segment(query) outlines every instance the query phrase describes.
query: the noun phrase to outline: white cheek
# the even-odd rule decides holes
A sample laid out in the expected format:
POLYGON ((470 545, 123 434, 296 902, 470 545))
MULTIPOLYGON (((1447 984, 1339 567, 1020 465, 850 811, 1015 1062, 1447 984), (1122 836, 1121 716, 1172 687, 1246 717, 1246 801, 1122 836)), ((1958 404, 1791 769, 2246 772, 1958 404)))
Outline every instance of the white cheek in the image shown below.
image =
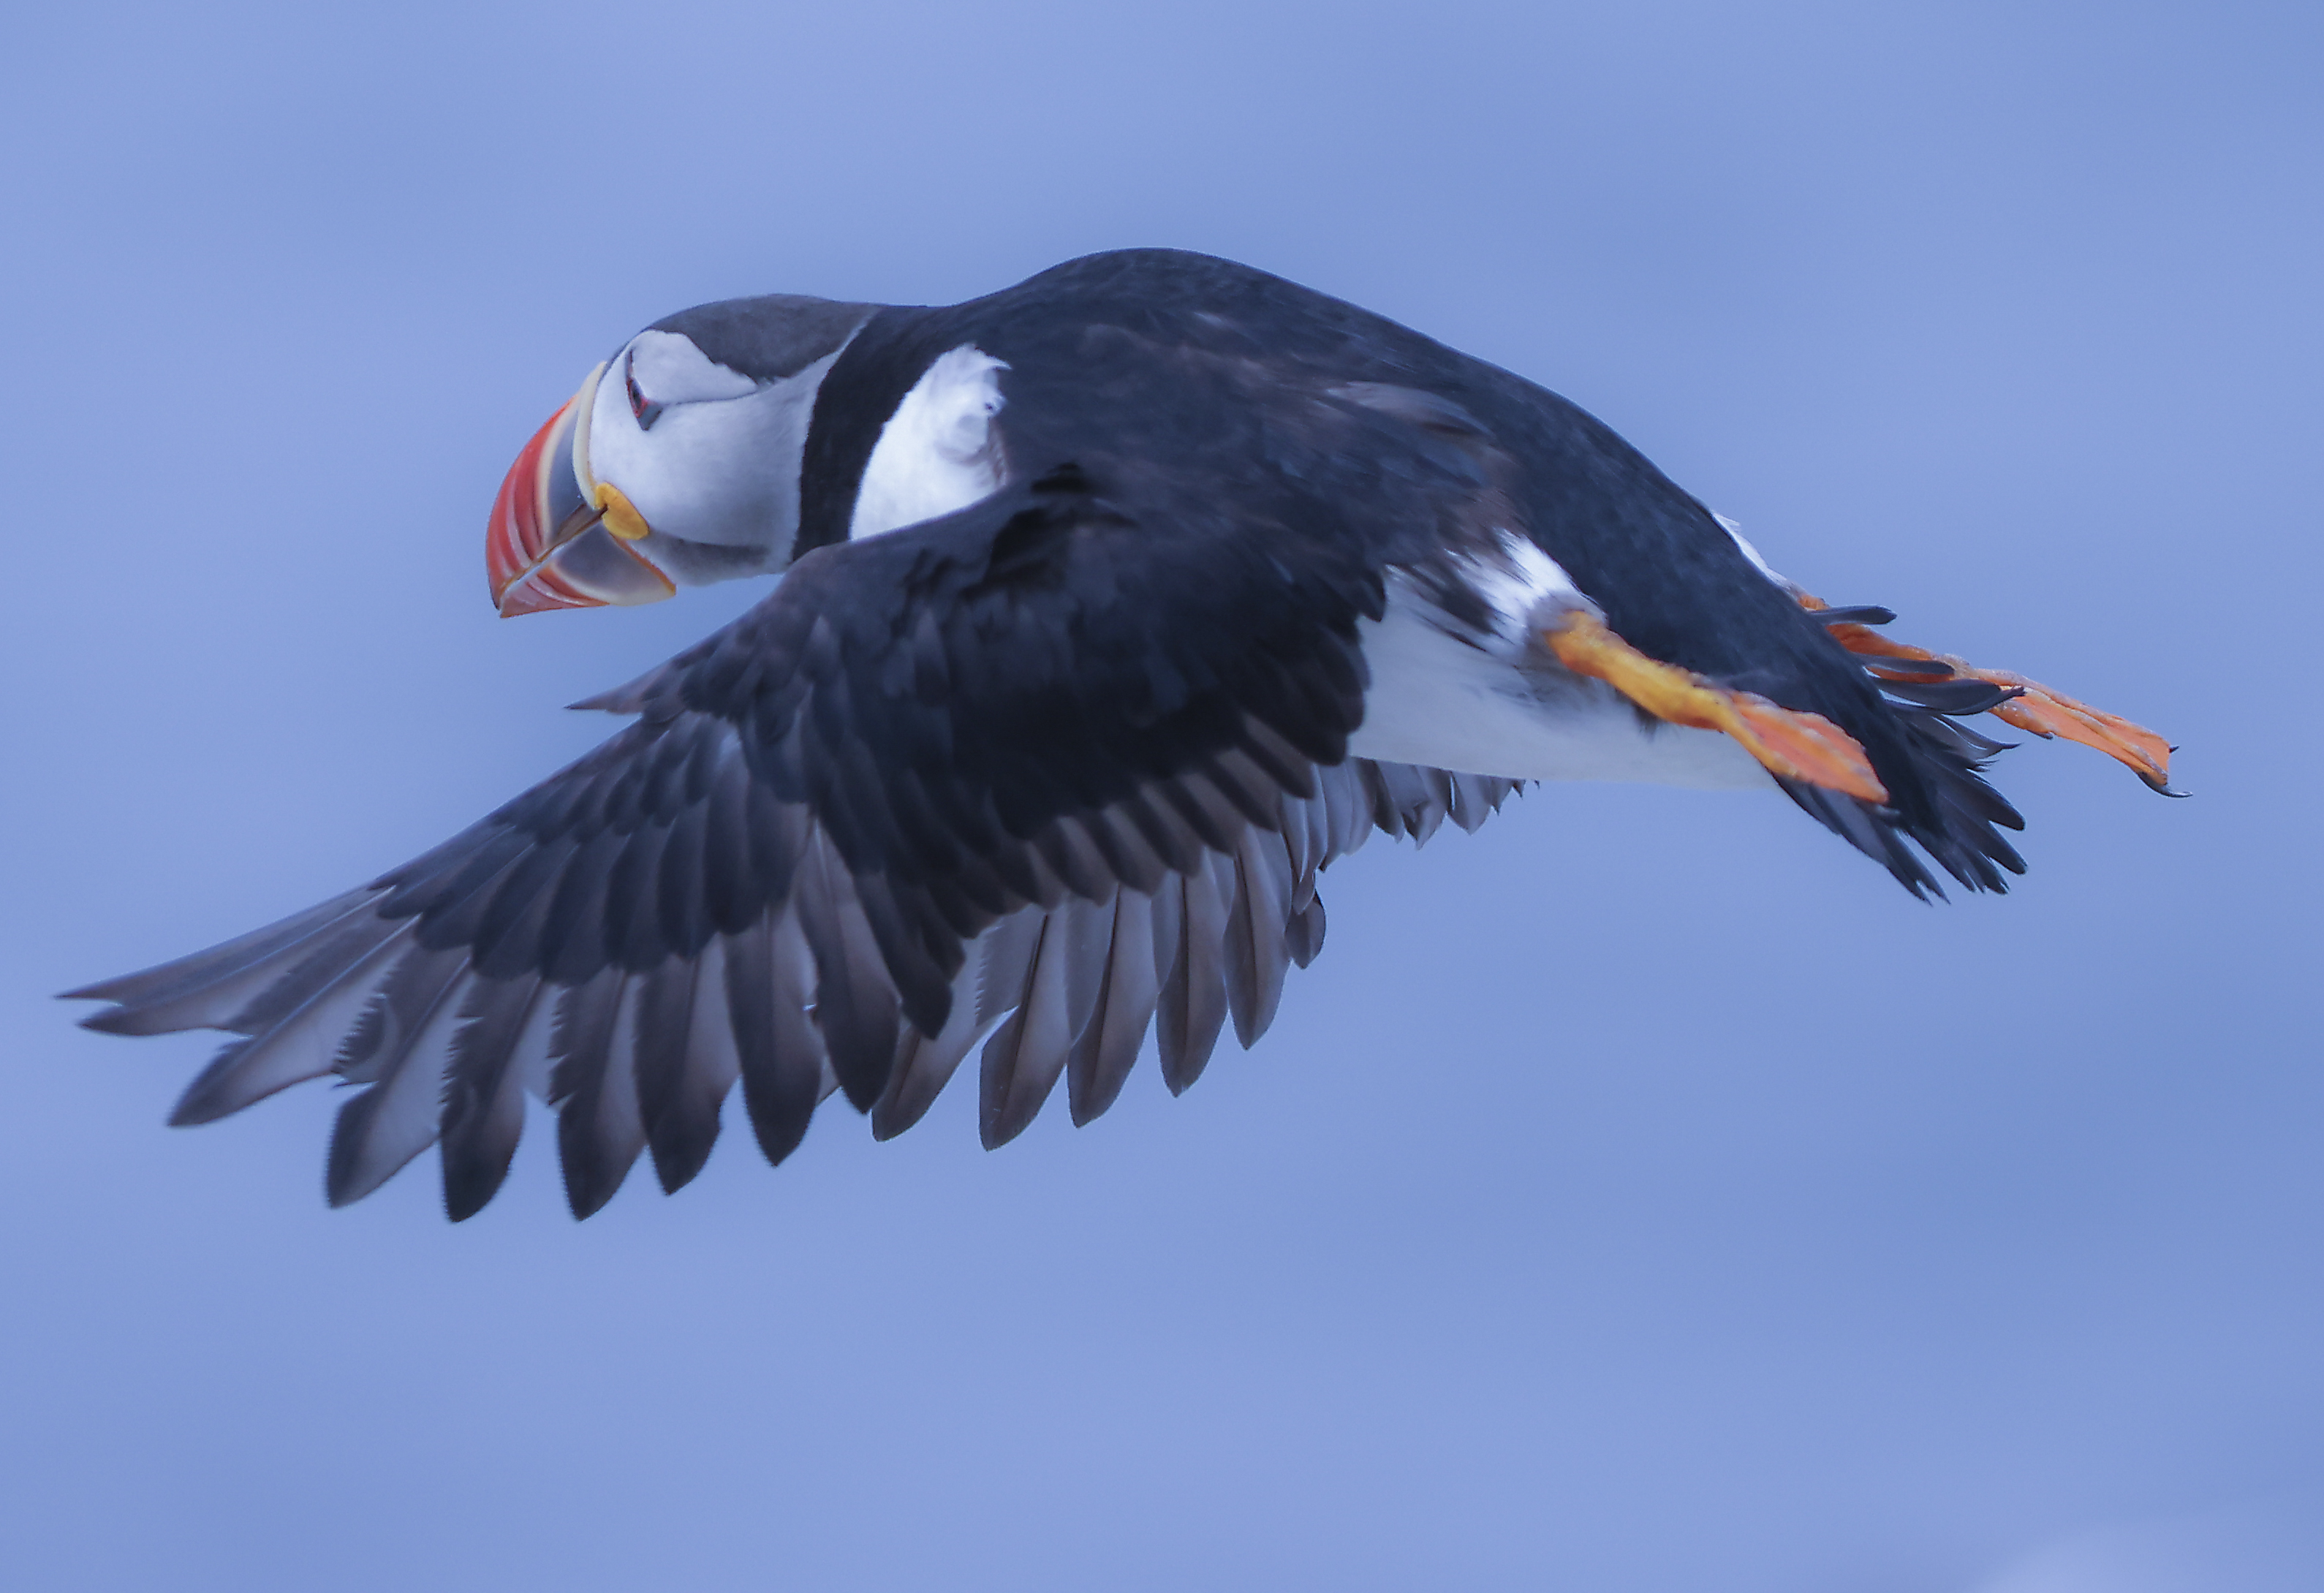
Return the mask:
POLYGON ((662 411, 650 430, 640 431, 625 405, 611 437, 593 429, 593 463, 600 478, 619 487, 655 530, 695 540, 727 543, 762 539, 775 485, 752 466, 752 456, 764 456, 764 415, 718 412, 750 410, 754 399, 728 403, 671 407, 662 411))
POLYGON ((850 527, 850 539, 877 535, 962 509, 991 494, 1004 483, 1006 468, 996 420, 1004 402, 997 374, 1008 365, 969 345, 942 354, 906 396, 883 428, 862 474, 850 527))
POLYGON ((787 541, 796 529, 798 473, 816 386, 834 355, 794 376, 734 400, 669 405, 650 429, 641 430, 618 382, 601 382, 593 414, 589 463, 595 478, 619 487, 654 530, 696 542, 738 547, 770 547, 787 541))

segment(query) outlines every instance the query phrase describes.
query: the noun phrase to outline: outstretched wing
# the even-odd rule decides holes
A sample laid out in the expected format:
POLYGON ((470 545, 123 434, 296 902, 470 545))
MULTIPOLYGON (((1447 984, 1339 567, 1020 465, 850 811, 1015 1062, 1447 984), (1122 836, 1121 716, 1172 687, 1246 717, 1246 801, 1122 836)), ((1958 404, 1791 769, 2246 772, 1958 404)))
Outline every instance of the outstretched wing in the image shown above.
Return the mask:
MULTIPOLYGON (((981 1038, 983 1138, 997 1145, 1023 1129, 1063 1073, 1077 1122, 1111 1103, 1152 1026, 1174 1091, 1200 1074, 1226 1021, 1249 1045, 1270 1023, 1287 966, 1312 959, 1323 936, 1316 874, 1376 829, 1423 838, 1446 817, 1473 829, 1513 783, 1347 759, 1366 684, 1356 623, 1379 610, 1382 575, 1364 517, 1406 524, 1419 507, 1383 493, 1354 510, 1287 485, 1281 452, 1249 451, 1201 497, 1172 496, 1169 472, 1064 465, 939 520, 808 553, 757 610, 633 686, 588 704, 637 715, 609 742, 428 855, 295 918, 189 959, 74 992, 118 1003, 89 1026, 134 1035, 208 1026, 240 1034, 187 1091, 173 1121, 206 1122, 327 1072, 364 1087, 341 1110, 328 1160, 329 1199, 359 1199, 440 1137, 447 1209, 464 1219, 496 1192, 521 1128, 528 1088, 556 1108, 568 1198, 580 1216, 608 1200, 643 1148, 669 1190, 700 1170, 736 1082, 761 1146, 778 1162, 798 1144, 818 1101, 837 1088, 887 1137, 913 1123, 981 1038)), ((1466 467, 1429 458, 1422 437, 1397 478, 1449 513, 1466 467)), ((1367 428, 1370 410, 1318 398, 1301 425, 1367 428)), ((1345 437, 1315 437, 1314 457, 1342 451, 1345 437)))

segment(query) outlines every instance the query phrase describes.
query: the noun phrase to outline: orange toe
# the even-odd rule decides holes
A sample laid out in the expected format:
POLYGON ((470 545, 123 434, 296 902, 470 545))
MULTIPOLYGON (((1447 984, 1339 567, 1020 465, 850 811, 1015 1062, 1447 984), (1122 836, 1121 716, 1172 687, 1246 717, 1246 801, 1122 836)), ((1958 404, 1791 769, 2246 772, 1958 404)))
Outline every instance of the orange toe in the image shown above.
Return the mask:
POLYGON ((1618 636, 1596 614, 1574 610, 1543 633, 1545 641, 1569 670, 1608 682, 1645 711, 1672 723, 1721 732, 1733 737, 1769 770, 1781 777, 1831 788, 1878 805, 1888 797, 1861 746, 1832 722, 1815 714, 1786 709, 1757 695, 1724 688, 1692 672, 1650 658, 1618 636))
MULTIPOLYGON (((1865 625, 1842 622, 1828 628, 1846 649, 1874 660, 1870 668, 1900 677, 1910 677, 1912 662, 1925 661, 1939 667, 1932 671, 2015 689, 2020 695, 1989 710, 2006 723, 2042 738, 2061 737, 2095 749, 2126 765, 2153 789, 2168 792, 2170 746, 2161 736, 2132 722, 2095 708, 2014 672, 1976 668, 1963 659, 1893 641, 1865 625)), ((1802 593, 1801 603, 1812 611, 1828 607, 1820 600, 1802 593)))

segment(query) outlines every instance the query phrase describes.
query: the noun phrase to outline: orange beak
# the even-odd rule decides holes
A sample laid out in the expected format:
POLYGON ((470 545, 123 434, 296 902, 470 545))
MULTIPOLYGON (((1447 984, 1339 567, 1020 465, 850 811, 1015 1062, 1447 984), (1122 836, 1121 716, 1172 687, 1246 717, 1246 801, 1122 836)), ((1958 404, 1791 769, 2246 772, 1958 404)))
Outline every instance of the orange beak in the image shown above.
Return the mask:
POLYGON ((603 366, 528 441, 501 484, 487 523, 486 555, 491 595, 503 617, 560 609, 645 603, 674 595, 675 585, 632 546, 644 533, 643 523, 616 490, 603 483, 585 490, 586 419, 603 366), (609 509, 629 534, 619 534, 605 522, 609 509))

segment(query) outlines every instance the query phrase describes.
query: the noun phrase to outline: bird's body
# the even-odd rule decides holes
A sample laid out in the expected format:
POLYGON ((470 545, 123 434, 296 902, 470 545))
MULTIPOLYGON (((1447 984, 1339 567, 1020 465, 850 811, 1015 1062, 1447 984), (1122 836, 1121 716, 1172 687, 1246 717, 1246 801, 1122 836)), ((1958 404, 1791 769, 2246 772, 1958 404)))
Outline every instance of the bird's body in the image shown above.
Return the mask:
POLYGON ((1996 745, 1951 721, 1984 710, 2104 745, 2160 783, 2160 746, 2068 700, 1893 645, 1774 576, 1716 518, 1606 428, 1554 394, 1370 313, 1245 267, 1172 251, 1136 251, 1075 261, 999 294, 941 309, 748 299, 685 312, 633 338, 521 454, 493 515, 493 594, 505 612, 651 599, 701 580, 787 570, 759 608, 643 679, 588 704, 636 717, 606 745, 426 857, 269 932, 82 992, 120 1003, 93 1023, 131 1034, 208 1026, 242 1033, 180 1104, 180 1121, 204 1121, 327 1071, 368 1086, 343 1110, 329 1167, 334 1202, 364 1194, 440 1135, 453 1215, 488 1200, 509 1164, 528 1089, 557 1105, 569 1197, 581 1215, 608 1198, 642 1147, 672 1189, 700 1168, 735 1082, 768 1156, 787 1155, 823 1096, 842 1089, 883 1137, 910 1125, 981 1038, 987 1142, 1021 1130, 1062 1074, 1078 1121, 1106 1109, 1154 1027, 1166 1077, 1183 1089, 1229 1019, 1247 1045, 1270 1022, 1286 970, 1321 946, 1316 874, 1377 829, 1422 838, 1446 817, 1473 828, 1521 781, 1601 778, 1783 789, 1919 892, 1935 882, 1913 844, 1971 889, 1999 889, 2016 816, 1976 771, 1996 745))

